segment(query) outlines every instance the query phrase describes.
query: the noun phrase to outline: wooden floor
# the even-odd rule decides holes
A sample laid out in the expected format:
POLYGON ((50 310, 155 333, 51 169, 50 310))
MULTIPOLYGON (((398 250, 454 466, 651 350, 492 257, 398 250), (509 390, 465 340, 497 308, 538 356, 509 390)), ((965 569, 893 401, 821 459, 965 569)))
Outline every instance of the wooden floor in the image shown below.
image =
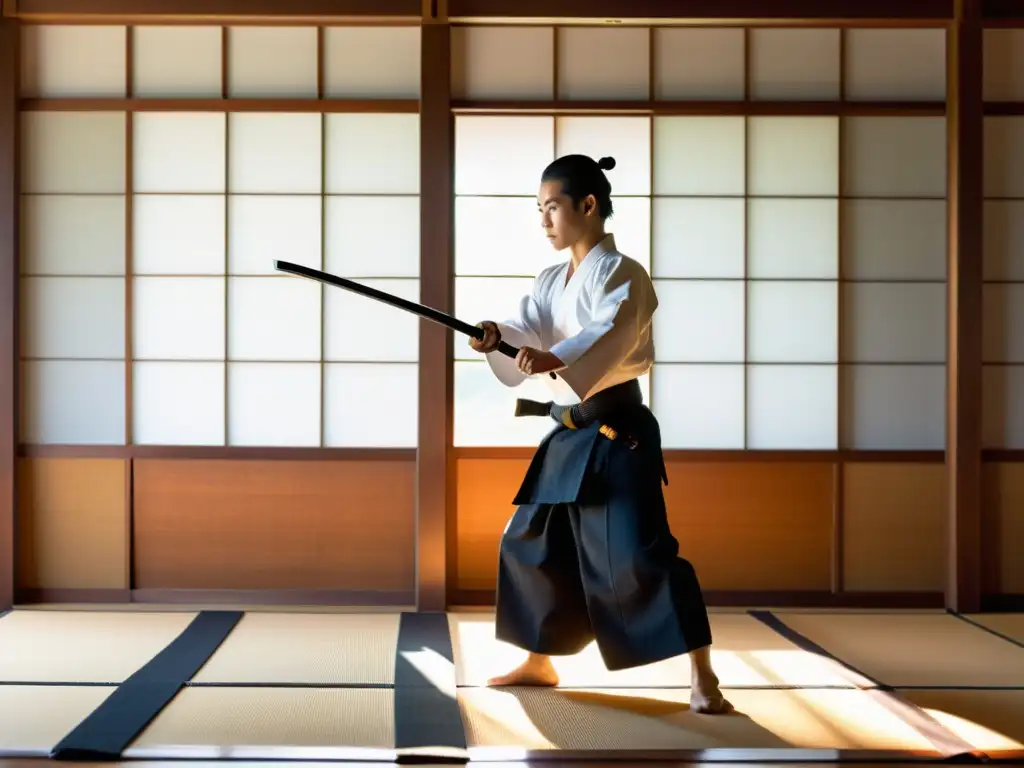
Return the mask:
MULTIPOLYGON (((400 757, 521 766, 539 761, 581 766, 610 760, 678 765, 737 762, 859 765, 879 762, 1024 761, 1024 614, 955 615, 940 611, 713 610, 714 666, 737 713, 723 717, 699 716, 688 709, 689 664, 686 656, 627 671, 608 672, 596 646, 555 661, 562 681, 557 689, 487 688, 486 679, 520 661, 522 652, 493 640, 493 615, 483 611, 433 616, 433 629, 398 612, 243 609, 236 621, 175 692, 129 735, 110 761, 260 761, 343 761, 347 764, 388 765, 400 757)), ((0 620, 0 768, 49 759, 70 734, 84 734, 83 723, 107 713, 113 699, 188 631, 202 612, 191 608, 139 607, 21 607, 0 620)))

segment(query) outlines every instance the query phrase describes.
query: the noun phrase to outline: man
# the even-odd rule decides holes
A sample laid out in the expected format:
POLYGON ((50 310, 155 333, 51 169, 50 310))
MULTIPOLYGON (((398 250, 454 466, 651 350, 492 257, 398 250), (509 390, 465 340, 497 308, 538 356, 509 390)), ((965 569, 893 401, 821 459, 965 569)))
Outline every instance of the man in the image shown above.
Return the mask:
POLYGON ((698 579, 690 562, 678 557, 678 544, 669 529, 661 483, 666 480, 658 422, 644 403, 637 379, 650 369, 654 354, 650 322, 658 304, 652 282, 642 265, 617 251, 614 237, 605 232, 605 221, 612 215, 611 186, 603 171, 614 169, 615 159, 568 155, 555 160, 542 174, 538 203, 544 230, 555 251, 569 250, 570 259, 540 272, 529 295, 522 299, 517 316, 505 323, 483 322, 484 339, 470 339, 471 348, 484 354, 495 376, 506 386, 516 387, 529 376, 542 375, 554 388, 556 400, 549 409, 558 426, 541 443, 514 502, 519 505, 501 539, 496 612, 496 636, 529 652, 526 662, 506 674, 490 679, 490 685, 558 685, 558 677, 549 656, 577 653, 594 639, 609 670, 628 669, 688 652, 691 659, 691 710, 703 713, 731 712, 710 662, 711 630, 698 579), (495 351, 500 339, 521 349, 514 361, 495 351))

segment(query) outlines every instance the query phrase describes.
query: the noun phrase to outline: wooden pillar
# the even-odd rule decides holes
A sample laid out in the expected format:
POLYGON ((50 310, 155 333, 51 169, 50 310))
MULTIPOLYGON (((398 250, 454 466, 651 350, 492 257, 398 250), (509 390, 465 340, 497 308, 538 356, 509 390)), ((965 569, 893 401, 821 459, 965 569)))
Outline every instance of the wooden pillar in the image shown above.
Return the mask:
POLYGON ((983 49, 981 0, 956 0, 954 21, 950 24, 947 47, 948 208, 947 387, 948 565, 946 608, 964 613, 981 610, 981 529, 982 507, 981 466, 982 426, 981 404, 982 364, 983 112, 982 71, 983 49))
MULTIPOLYGON (((421 302, 446 312, 453 311, 453 123, 450 107, 450 28, 434 0, 425 11, 421 42, 420 228, 420 260, 421 302)), ((417 469, 417 549, 416 556, 417 606, 420 611, 440 611, 446 608, 447 533, 449 497, 454 491, 448 481, 449 446, 452 442, 452 332, 440 326, 421 320, 419 355, 419 442, 417 469)))
POLYGON ((0 362, 0 483, 0 611, 11 608, 14 600, 15 564, 16 484, 16 450, 19 408, 17 396, 18 370, 18 272, 18 152, 17 147, 18 125, 19 35, 18 22, 12 18, 0 18, 0 362))

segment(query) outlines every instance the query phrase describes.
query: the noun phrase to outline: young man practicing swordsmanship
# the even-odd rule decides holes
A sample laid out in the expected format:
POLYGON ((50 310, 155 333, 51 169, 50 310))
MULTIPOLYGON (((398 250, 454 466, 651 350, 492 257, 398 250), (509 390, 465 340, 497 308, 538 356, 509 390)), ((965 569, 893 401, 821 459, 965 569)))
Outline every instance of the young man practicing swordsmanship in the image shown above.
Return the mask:
POLYGON ((530 652, 527 660, 512 671, 490 680, 491 685, 558 685, 550 656, 575 654, 595 639, 607 669, 622 670, 689 653, 691 660, 691 711, 706 713, 730 712, 710 663, 711 630, 695 568, 678 554, 678 543, 669 530, 661 484, 665 476, 658 421, 643 403, 638 378, 650 370, 654 355, 651 323, 658 301, 646 269, 617 250, 613 236, 605 233, 605 221, 612 213, 611 186, 603 171, 614 168, 614 159, 571 155, 556 159, 542 174, 538 203, 543 228, 555 251, 569 250, 570 260, 543 270, 511 321, 481 323, 485 338, 470 340, 471 348, 484 354, 494 374, 505 386, 516 387, 529 376, 542 376, 556 391, 549 413, 559 423, 540 445, 514 502, 518 506, 501 539, 496 612, 496 637, 530 652), (514 361, 495 351, 499 339, 522 349, 514 361))

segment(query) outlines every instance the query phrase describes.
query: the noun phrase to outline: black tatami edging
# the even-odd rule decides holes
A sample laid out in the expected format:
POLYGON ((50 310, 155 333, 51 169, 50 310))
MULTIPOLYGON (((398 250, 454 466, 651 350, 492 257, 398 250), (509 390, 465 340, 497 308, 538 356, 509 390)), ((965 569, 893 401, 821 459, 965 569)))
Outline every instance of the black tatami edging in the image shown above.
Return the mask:
POLYGON ((458 700, 453 647, 447 612, 402 612, 395 657, 394 710, 395 746, 399 762, 422 762, 426 760, 469 762, 467 735, 458 700))
POLYGON ((1014 638, 1004 634, 973 619, 960 613, 953 611, 949 611, 948 613, 973 627, 981 630, 1019 648, 1024 649, 1024 642, 1019 641, 1014 638))
POLYGON ((177 638, 115 689, 111 695, 54 747, 50 757, 66 760, 118 760, 134 740, 173 699, 192 676, 197 673, 216 651, 242 618, 242 611, 201 611, 177 638))

